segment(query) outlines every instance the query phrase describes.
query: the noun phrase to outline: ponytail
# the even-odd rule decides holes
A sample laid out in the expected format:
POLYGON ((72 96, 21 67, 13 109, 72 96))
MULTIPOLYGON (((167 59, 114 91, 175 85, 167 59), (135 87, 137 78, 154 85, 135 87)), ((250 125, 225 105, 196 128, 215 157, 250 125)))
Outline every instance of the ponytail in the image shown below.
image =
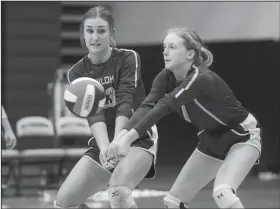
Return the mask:
POLYGON ((205 47, 201 47, 201 59, 202 63, 200 63, 207 67, 211 66, 211 65, 213 62, 213 56, 211 52, 207 49, 205 47))

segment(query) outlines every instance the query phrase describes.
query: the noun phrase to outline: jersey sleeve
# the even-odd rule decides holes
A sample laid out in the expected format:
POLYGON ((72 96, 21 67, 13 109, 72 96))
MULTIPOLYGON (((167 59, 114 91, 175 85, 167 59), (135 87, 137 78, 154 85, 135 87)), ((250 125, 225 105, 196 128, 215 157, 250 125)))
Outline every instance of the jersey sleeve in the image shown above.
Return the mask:
POLYGON ((133 128, 137 131, 140 137, 144 135, 146 131, 159 121, 160 119, 174 111, 179 109, 183 105, 188 103, 201 94, 201 90, 202 90, 201 86, 203 85, 203 79, 200 79, 198 75, 198 69, 196 69, 192 76, 188 76, 179 86, 170 93, 164 95, 153 108, 138 121, 133 128))
POLYGON ((124 63, 120 72, 120 76, 118 86, 116 93, 116 104, 117 108, 116 117, 121 116, 125 116, 129 118, 131 116, 132 110, 133 101, 136 90, 140 77, 141 64, 140 57, 136 52, 131 50, 131 51, 125 58, 124 63))
POLYGON ((124 128, 125 129, 129 130, 135 126, 140 119, 146 115, 149 111, 153 109, 161 98, 165 95, 166 91, 166 87, 167 81, 166 72, 163 70, 157 75, 153 82, 151 90, 147 97, 144 100, 141 104, 140 106, 132 116, 127 124, 124 128))
POLYGON ((70 83, 74 80, 80 77, 82 77, 81 71, 79 67, 78 68, 77 64, 73 66, 69 69, 69 70, 67 74, 67 79, 69 84, 70 83))

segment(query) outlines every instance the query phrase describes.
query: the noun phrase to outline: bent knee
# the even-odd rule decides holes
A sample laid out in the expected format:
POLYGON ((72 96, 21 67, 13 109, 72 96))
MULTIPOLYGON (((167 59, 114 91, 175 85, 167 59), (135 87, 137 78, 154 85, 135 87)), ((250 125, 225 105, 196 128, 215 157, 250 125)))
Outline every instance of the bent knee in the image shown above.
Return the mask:
POLYGON ((108 192, 108 199, 110 203, 112 208, 133 208, 134 204, 135 206, 136 204, 132 196, 132 192, 129 188, 122 186, 112 187, 108 192))
POLYGON ((73 202, 75 198, 74 194, 72 194, 69 192, 58 191, 58 194, 57 195, 54 203, 57 208, 66 208, 74 206, 79 205, 79 202, 78 204, 73 202))
POLYGON ((221 184, 221 185, 216 186, 213 191, 213 197, 216 203, 219 207, 220 208, 231 208, 235 205, 240 201, 238 197, 237 197, 233 188, 229 185, 225 184, 221 184))

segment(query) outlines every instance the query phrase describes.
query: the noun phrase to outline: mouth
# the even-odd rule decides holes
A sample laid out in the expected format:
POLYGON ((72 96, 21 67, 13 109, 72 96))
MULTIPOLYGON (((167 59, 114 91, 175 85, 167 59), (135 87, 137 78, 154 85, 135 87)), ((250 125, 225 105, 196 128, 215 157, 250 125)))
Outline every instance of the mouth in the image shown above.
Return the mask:
POLYGON ((97 47, 101 46, 101 44, 93 43, 95 44, 91 44, 89 45, 93 47, 97 47))

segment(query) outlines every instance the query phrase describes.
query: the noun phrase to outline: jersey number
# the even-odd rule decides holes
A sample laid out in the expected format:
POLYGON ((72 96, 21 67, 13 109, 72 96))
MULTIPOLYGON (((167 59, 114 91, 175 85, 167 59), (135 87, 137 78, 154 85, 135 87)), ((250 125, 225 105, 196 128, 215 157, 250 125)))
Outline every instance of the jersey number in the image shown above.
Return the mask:
POLYGON ((115 94, 115 89, 112 87, 110 87, 106 89, 105 92, 106 101, 105 102, 105 107, 103 108, 114 107, 116 103, 115 94))

